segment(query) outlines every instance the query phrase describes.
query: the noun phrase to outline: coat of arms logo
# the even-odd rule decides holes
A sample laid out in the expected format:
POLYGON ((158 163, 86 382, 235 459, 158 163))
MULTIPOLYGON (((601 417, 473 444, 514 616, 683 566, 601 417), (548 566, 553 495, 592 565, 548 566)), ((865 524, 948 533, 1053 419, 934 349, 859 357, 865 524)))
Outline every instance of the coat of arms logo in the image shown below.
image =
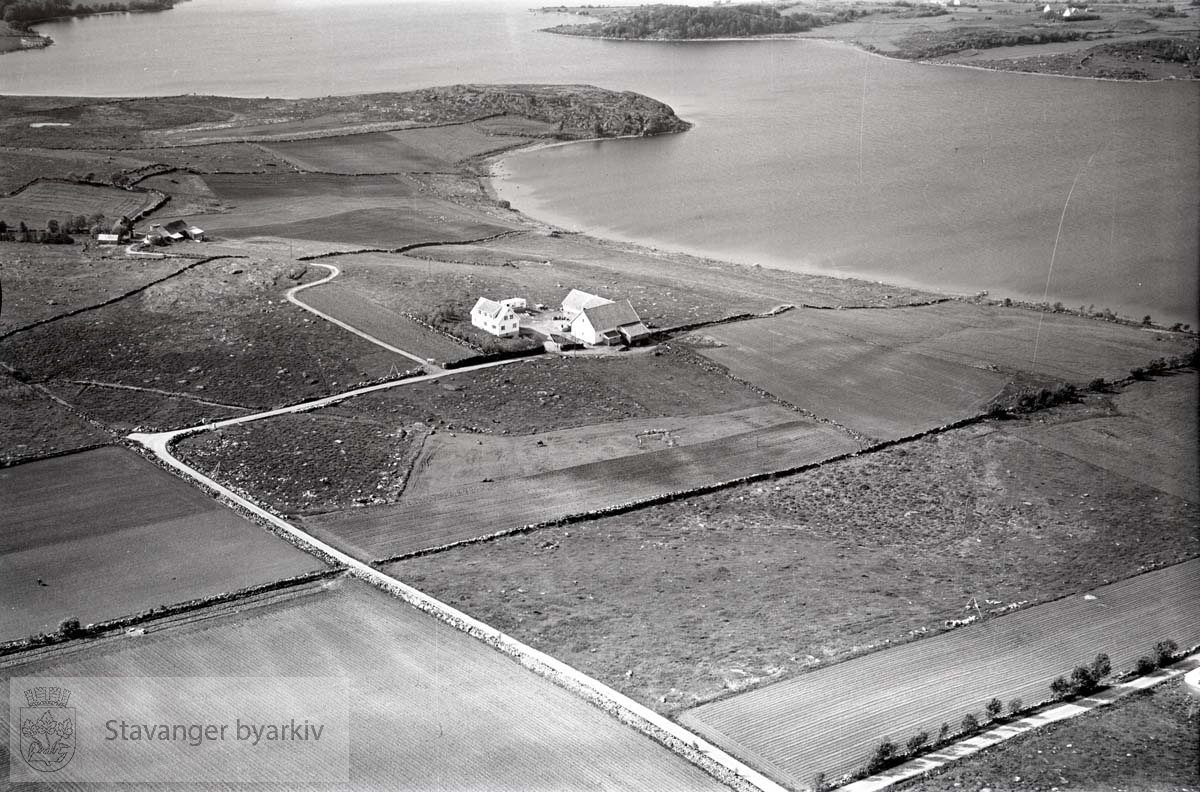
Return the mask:
POLYGON ((20 742, 21 754, 26 763, 36 771, 50 773, 60 770, 70 762, 75 752, 77 727, 75 707, 67 706, 72 692, 62 687, 36 687, 25 691, 27 706, 20 708, 20 742))

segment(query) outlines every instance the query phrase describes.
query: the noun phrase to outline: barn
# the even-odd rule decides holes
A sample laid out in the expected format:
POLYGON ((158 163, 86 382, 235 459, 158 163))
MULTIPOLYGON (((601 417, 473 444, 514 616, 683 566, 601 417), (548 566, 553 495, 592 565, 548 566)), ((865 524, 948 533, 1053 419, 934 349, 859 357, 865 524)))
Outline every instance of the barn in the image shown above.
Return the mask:
POLYGON ((637 344, 648 339, 650 333, 628 300, 615 302, 610 301, 584 308, 571 320, 569 326, 571 334, 586 344, 593 345, 637 344))

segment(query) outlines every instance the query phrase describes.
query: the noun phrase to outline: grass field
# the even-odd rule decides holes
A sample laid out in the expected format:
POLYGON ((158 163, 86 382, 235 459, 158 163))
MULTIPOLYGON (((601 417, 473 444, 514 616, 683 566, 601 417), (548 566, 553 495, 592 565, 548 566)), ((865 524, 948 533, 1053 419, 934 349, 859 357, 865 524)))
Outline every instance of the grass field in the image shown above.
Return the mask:
POLYGON ((956 792, 990 787, 1022 792, 1032 792, 1057 787, 1061 790, 1128 789, 1146 792, 1169 792, 1200 787, 1200 770, 1197 766, 1197 747, 1200 736, 1200 712, 1183 688, 1181 680, 1175 679, 1111 705, 1063 722, 1056 723, 954 763, 932 775, 896 788, 921 792, 956 792))
POLYGON ((959 429, 922 441, 821 466, 806 472, 614 516, 406 560, 390 567, 397 576, 613 685, 646 705, 668 714, 768 680, 784 678, 921 631, 939 631, 945 620, 962 618, 968 600, 1041 603, 1200 554, 1200 507, 999 430, 1006 422, 959 429))
POLYGON ((45 181, 39 181, 8 197, 0 197, 0 219, 5 219, 10 227, 16 227, 19 222, 26 222, 30 228, 45 228, 49 218, 60 222, 63 218, 98 213, 114 219, 123 215, 131 217, 154 202, 154 197, 147 193, 123 190, 113 187, 45 181))
POLYGON ((429 437, 422 446, 405 491, 406 496, 414 497, 461 488, 487 480, 498 480, 528 476, 576 465, 630 456, 657 450, 708 442, 754 430, 792 422, 797 417, 793 411, 772 404, 734 412, 708 415, 630 420, 519 436, 468 434, 440 432, 429 437))
POLYGON ((794 311, 772 318, 705 329, 697 338, 697 351, 781 398, 876 438, 893 438, 982 412, 1005 385, 1024 374, 1047 381, 1065 380, 1082 385, 1096 377, 1119 378, 1156 358, 1187 354, 1195 342, 1178 335, 1069 317, 954 302, 916 308, 898 308, 885 311, 794 311))
MULTIPOLYGON (((265 671, 286 669, 286 676, 345 676, 350 690, 350 789, 438 790, 575 790, 608 789, 715 790, 724 788, 698 769, 583 700, 537 676, 490 647, 366 585, 342 579, 321 590, 224 612, 136 637, 123 636, 20 664, 6 663, 3 676, 262 676, 265 671)), ((294 784, 261 785, 262 789, 292 789, 294 784)), ((165 790, 178 784, 142 787, 165 790)), ((0 710, 7 717, 7 697, 0 710)))
POLYGON ((40 392, 13 379, 5 373, 0 373, 0 464, 17 460, 36 457, 105 442, 111 439, 109 435, 84 421, 40 392))
POLYGON ((502 531, 726 481, 770 470, 801 466, 856 450, 858 446, 850 437, 830 427, 806 421, 796 421, 697 444, 664 449, 517 478, 476 483, 433 494, 402 499, 400 503, 333 513, 306 519, 304 525, 368 558, 380 559, 411 553, 502 531))
POLYGON ((5 514, 5 528, 0 534, 0 587, 4 600, 3 641, 56 629, 62 618, 78 617, 84 624, 281 579, 323 567, 321 563, 222 506, 188 484, 124 449, 111 447, 0 469, 0 513, 5 514))
POLYGON ((700 707, 683 714, 681 721, 788 786, 806 786, 819 771, 833 779, 864 766, 878 743, 887 738, 900 743, 919 731, 937 734, 943 721, 953 728, 968 711, 983 720, 983 705, 994 696, 1006 702, 1015 697, 1032 703, 1049 697, 1049 682, 1078 664, 1088 663, 1097 652, 1107 652, 1115 670, 1128 669, 1157 642, 1169 637, 1185 647, 1200 643, 1200 559, 1090 591, 1091 599, 1077 595, 850 661, 700 707))
MULTIPOLYGON (((107 180, 111 174, 119 170, 143 167, 153 161, 123 153, 33 148, 24 150, 7 149, 0 152, 0 194, 6 194, 16 190, 37 178, 62 179, 72 180, 90 174, 101 180, 107 180)), ((31 221, 43 222, 41 218, 30 218, 31 221)))
MULTIPOLYGON (((297 298, 316 309, 350 324, 362 331, 388 344, 425 359, 431 359, 442 364, 458 361, 479 354, 471 348, 427 329, 402 314, 388 308, 354 288, 337 281, 305 290, 297 298)), ((398 356, 397 364, 403 367, 411 367, 412 363, 398 356)))
POLYGON ((303 170, 330 173, 363 174, 454 170, 459 161, 486 153, 528 143, 528 138, 489 133, 472 125, 453 126, 373 133, 270 144, 264 147, 303 170))
POLYGON ((1006 425, 1006 429, 1025 439, 1194 503, 1200 503, 1200 430, 1198 426, 1200 382, 1193 370, 1158 377, 1152 382, 1138 382, 1127 385, 1119 397, 1098 399, 1096 406, 1081 415, 1079 411, 1059 408, 1032 421, 1006 425))

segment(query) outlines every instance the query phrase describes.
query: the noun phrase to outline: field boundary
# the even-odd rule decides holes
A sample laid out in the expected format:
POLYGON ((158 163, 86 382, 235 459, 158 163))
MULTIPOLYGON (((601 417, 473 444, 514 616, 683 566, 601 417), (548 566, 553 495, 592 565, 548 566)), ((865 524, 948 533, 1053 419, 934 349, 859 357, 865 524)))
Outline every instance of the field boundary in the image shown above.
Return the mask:
POLYGON ((718 780, 740 790, 767 792, 787 792, 784 788, 705 740, 593 678, 426 594, 320 540, 185 464, 171 453, 170 444, 181 435, 194 429, 154 434, 133 433, 127 438, 201 487, 269 522, 309 552, 342 565, 351 576, 361 579, 505 654, 536 674, 573 693, 691 762, 718 780))
POLYGON ((1015 722, 1003 724, 930 753, 910 760, 889 770, 854 781, 839 788, 847 792, 879 792, 904 781, 926 776, 933 771, 1024 734, 1031 733, 1050 724, 1067 720, 1117 702, 1137 692, 1150 689, 1196 668, 1200 668, 1200 655, 1193 646, 1183 657, 1168 667, 1134 679, 1109 685, 1106 689, 1078 700, 1048 704, 1039 712, 1026 716, 1015 722))
POLYGON ((112 441, 105 441, 68 449, 61 449, 38 455, 33 455, 4 459, 0 459, 0 470, 26 464, 95 450, 101 448, 118 445, 112 441))
POLYGON ((0 342, 18 334, 64 319, 73 317, 86 312, 99 309, 123 300, 140 293, 154 286, 176 277, 198 266, 218 260, 231 259, 245 259, 249 257, 241 255, 221 255, 196 260, 166 275, 141 285, 101 302, 81 307, 16 328, 0 336, 0 342))
POLYGON ((188 600, 86 625, 81 625, 79 634, 73 635, 59 631, 0 643, 0 659, 27 651, 63 644, 77 637, 101 637, 116 630, 129 628, 155 619, 193 612, 215 605, 235 602, 256 595, 278 591, 334 577, 343 574, 345 570, 338 565, 282 579, 205 597, 188 600))

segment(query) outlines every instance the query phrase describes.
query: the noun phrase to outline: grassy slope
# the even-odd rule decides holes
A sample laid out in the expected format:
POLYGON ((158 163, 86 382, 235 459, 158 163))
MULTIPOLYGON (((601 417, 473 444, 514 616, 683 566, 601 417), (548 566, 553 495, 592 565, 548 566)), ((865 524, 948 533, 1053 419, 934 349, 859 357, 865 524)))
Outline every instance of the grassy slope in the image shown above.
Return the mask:
POLYGON ((398 564, 395 574, 611 683, 642 701, 669 713, 756 680, 780 677, 921 628, 937 628, 944 619, 959 618, 969 597, 1007 602, 1052 599, 1200 553, 1200 539, 1194 531, 1199 507, 986 426, 954 431, 928 440, 834 464, 768 484, 750 485, 619 516, 458 549, 398 564))

